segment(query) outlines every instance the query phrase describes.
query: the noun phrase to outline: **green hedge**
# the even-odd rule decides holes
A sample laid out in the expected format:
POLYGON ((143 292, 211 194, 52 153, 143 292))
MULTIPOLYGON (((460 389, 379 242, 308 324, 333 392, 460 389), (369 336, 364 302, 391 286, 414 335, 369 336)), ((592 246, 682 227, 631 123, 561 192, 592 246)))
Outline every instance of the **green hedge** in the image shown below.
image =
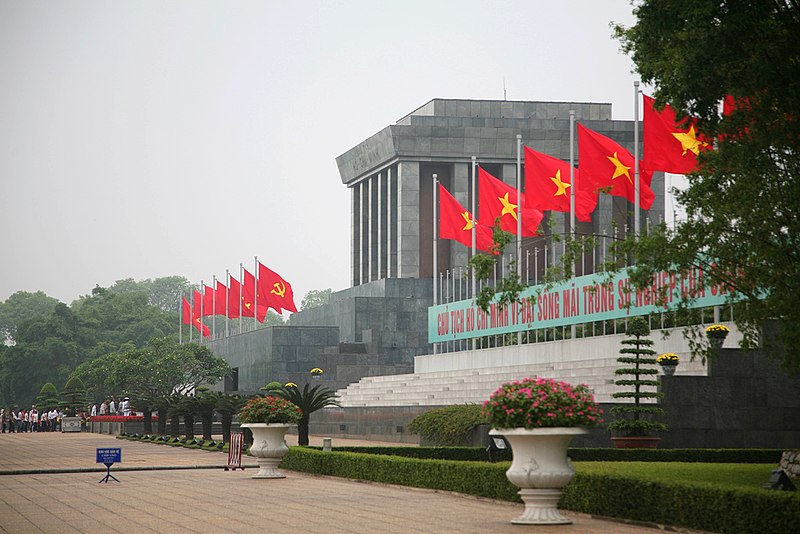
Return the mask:
POLYGON ((506 466, 489 463, 407 458, 392 456, 346 452, 325 452, 311 448, 297 447, 290 447, 290 451, 282 460, 281 467, 290 470, 391 484, 450 491, 480 496, 499 500, 518 501, 517 488, 510 484, 505 476, 506 466))
MULTIPOLYGON (((579 472, 564 492, 559 507, 583 513, 724 533, 747 533, 782 532, 792 525, 800 525, 800 496, 795 493, 762 490, 734 490, 683 484, 646 481, 605 474, 583 474, 579 472)), ((515 488, 504 476, 509 464, 405 458, 394 456, 348 452, 325 452, 311 448, 291 447, 281 465, 284 469, 311 473, 392 484, 451 491, 501 500, 520 502, 515 488)))
MULTIPOLYGON (((778 464, 782 453, 781 449, 625 449, 603 448, 570 448, 568 454, 573 461, 637 461, 727 463, 771 463, 778 464)), ((425 459, 435 459, 461 461, 489 461, 489 456, 485 448, 455 447, 333 447, 334 451, 363 453, 425 459)), ((492 461, 511 461, 511 450, 504 450, 492 454, 492 461)), ((321 450, 320 446, 314 449, 321 450)))
POLYGON ((777 491, 733 490, 638 480, 607 475, 591 475, 578 473, 565 490, 559 504, 561 508, 586 513, 722 533, 755 534, 787 532, 800 524, 800 499, 796 494, 777 491))

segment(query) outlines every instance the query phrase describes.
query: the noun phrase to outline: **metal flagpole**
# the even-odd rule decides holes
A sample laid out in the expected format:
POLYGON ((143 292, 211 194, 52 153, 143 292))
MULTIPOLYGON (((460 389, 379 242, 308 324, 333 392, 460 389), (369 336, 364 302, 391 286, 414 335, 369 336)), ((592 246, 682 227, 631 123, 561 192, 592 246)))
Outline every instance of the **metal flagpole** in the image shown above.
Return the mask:
POLYGON ((193 339, 193 329, 195 328, 194 317, 194 294, 190 285, 191 299, 190 312, 190 316, 189 343, 192 343, 193 339))
POLYGON ((182 305, 183 294, 181 290, 179 300, 180 315, 179 330, 179 345, 182 345, 182 333, 183 315, 184 309, 182 305))
POLYGON ((238 321, 239 325, 239 334, 243 333, 242 332, 243 315, 242 312, 242 289, 244 281, 243 274, 243 265, 240 261, 239 294, 238 304, 239 308, 239 316, 238 321))
POLYGON ((635 98, 634 115, 634 177, 635 205, 634 218, 634 236, 638 239, 640 227, 640 200, 639 155, 639 81, 634 81, 635 98))
POLYGON ((204 287, 204 280, 201 279, 200 287, 203 291, 201 292, 200 311, 199 323, 200 327, 199 332, 199 341, 201 345, 203 341, 203 319, 204 315, 203 314, 205 285, 204 287))
MULTIPOLYGON (((517 148, 516 174, 517 196, 517 215, 517 273, 520 281, 522 277, 522 240, 523 236, 522 227, 523 213, 522 190, 521 155, 522 147, 521 134, 516 134, 517 148)), ((521 346, 522 342, 522 333, 518 331, 517 338, 517 344, 521 346)))
POLYGON ((216 321, 216 311, 217 313, 216 306, 216 275, 212 275, 212 293, 213 297, 212 304, 212 340, 216 338, 216 331, 215 327, 216 321))
POLYGON ((257 319, 258 311, 257 313, 258 305, 258 260, 257 256, 254 256, 254 262, 255 260, 254 269, 254 278, 255 282, 254 287, 254 303, 253 301, 254 309, 254 330, 258 328, 257 319))
MULTIPOLYGON (((433 271, 432 275, 433 279, 433 304, 434 306, 438 305, 437 283, 438 273, 438 227, 437 223, 438 215, 438 208, 437 204, 438 198, 438 175, 433 173, 433 222, 432 226, 433 230, 433 271)), ((437 354, 437 344, 433 343, 433 354, 437 354)))
MULTIPOLYGON (((574 166, 574 136, 575 110, 569 110, 570 122, 570 207, 570 232, 573 242, 576 236, 575 227, 576 223, 575 212, 575 200, 576 188, 574 166)), ((574 323, 571 327, 571 339, 575 339, 576 335, 576 326, 574 323)), ((569 269, 571 274, 575 276, 574 261, 569 269)))
POLYGON ((225 333, 226 337, 230 337, 229 326, 229 320, 230 322, 229 314, 229 300, 230 282, 230 278, 229 271, 230 270, 226 269, 226 296, 225 303, 226 311, 225 309, 226 323, 226 331, 225 333))
MULTIPOLYGON (((476 176, 477 172, 477 160, 476 156, 471 156, 472 170, 471 184, 472 198, 471 206, 472 228, 472 248, 471 257, 475 257, 476 253, 476 238, 477 228, 476 230, 477 212, 476 208, 477 202, 476 176)), ((472 306, 474 307, 477 291, 477 281, 474 267, 471 271, 471 290, 472 306)), ((472 350, 476 350, 476 338, 472 338, 472 350)))

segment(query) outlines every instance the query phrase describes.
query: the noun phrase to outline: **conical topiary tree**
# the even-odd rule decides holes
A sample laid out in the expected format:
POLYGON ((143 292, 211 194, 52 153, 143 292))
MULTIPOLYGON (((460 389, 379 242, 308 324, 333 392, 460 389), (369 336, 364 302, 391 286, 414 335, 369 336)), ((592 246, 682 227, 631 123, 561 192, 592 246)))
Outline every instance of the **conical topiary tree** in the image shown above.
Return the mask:
POLYGON ((318 385, 313 388, 309 389, 309 384, 306 383, 302 391, 295 385, 286 386, 279 390, 269 392, 270 395, 277 395, 287 399, 300 408, 303 412, 303 416, 298 423, 298 444, 306 447, 309 443, 309 430, 310 414, 327 406, 339 406, 335 391, 318 385))
POLYGON ((76 376, 71 376, 68 380, 61 392, 59 405, 65 412, 67 416, 75 416, 80 408, 86 408, 90 401, 88 397, 87 390, 82 380, 76 376))
POLYGON ((41 412, 49 411, 59 407, 59 396, 56 387, 51 383, 49 382, 43 385, 36 400, 38 409, 41 412))
POLYGON ((642 399, 660 399, 664 395, 657 391, 645 391, 645 388, 657 388, 660 381, 650 378, 658 374, 657 360, 653 357, 657 352, 649 348, 654 342, 646 337, 651 333, 648 322, 640 316, 629 320, 626 332, 628 337, 621 342, 625 347, 618 351, 623 355, 616 360, 626 366, 617 369, 615 373, 617 377, 614 383, 627 389, 611 396, 618 399, 633 399, 633 403, 613 407, 611 412, 616 419, 609 424, 608 429, 622 432, 628 437, 637 437, 648 436, 650 432, 667 430, 667 425, 653 420, 654 416, 664 414, 663 409, 655 403, 642 404, 642 399))

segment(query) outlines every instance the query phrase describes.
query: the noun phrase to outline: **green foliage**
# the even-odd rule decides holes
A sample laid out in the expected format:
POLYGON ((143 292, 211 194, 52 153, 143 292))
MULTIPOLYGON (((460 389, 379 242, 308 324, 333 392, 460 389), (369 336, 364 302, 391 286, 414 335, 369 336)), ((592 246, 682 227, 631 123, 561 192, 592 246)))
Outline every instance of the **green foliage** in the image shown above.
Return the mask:
POLYGON ((426 460, 344 452, 324 452, 308 448, 290 447, 289 453, 282 460, 281 467, 289 470, 384 483, 459 492, 488 498, 518 502, 518 488, 510 484, 505 476, 506 465, 501 465, 477 462, 461 462, 438 460, 426 460))
POLYGON ((261 388, 260 389, 260 390, 269 392, 281 390, 283 386, 280 382, 274 381, 272 381, 267 384, 261 388))
POLYGON ((668 430, 665 424, 652 420, 652 417, 663 414, 663 409, 657 405, 640 403, 641 399, 659 399, 664 395, 657 391, 646 391, 641 388, 650 387, 657 388, 660 383, 656 380, 650 380, 641 377, 658 374, 658 369, 645 367, 649 365, 654 366, 658 362, 652 356, 657 353, 648 347, 653 346, 653 341, 646 338, 650 333, 648 321, 640 317, 636 317, 629 320, 626 333, 629 337, 621 342, 625 347, 620 350, 620 354, 633 354, 633 356, 623 356, 616 359, 619 363, 634 365, 630 367, 621 367, 614 372, 618 376, 633 376, 633 379, 618 378, 614 383, 618 386, 629 388, 629 390, 612 393, 613 397, 619 399, 632 398, 635 403, 613 407, 611 411, 615 418, 608 426, 609 429, 624 432, 626 436, 645 436, 651 432, 668 430))
MULTIPOLYGON (((476 304, 483 312, 488 312, 491 304, 495 301, 499 307, 503 307, 518 301, 520 292, 525 288, 516 272, 516 264, 513 260, 508 268, 508 273, 498 279, 495 286, 486 285, 479 290, 476 299, 476 304)), ((481 281, 487 281, 492 278, 498 265, 502 252, 513 240, 513 235, 501 229, 498 217, 493 228, 493 242, 491 252, 497 251, 498 255, 479 253, 468 260, 468 266, 474 271, 476 280, 481 281)))
MULTIPOLYGON (((168 314, 149 304, 147 294, 141 291, 112 291, 97 287, 90 296, 83 297, 68 307, 41 293, 31 294, 17 293, 0 306, 0 316, 5 312, 6 322, 0 317, 0 328, 8 324, 9 313, 13 323, 15 345, 4 350, 0 356, 0 400, 25 404, 33 401, 39 388, 46 382, 64 383, 72 372, 82 363, 114 352, 122 352, 145 345, 152 337, 162 337, 173 333, 178 320, 177 315, 168 314)), ((99 389, 93 392, 99 396, 105 393, 99 389)))
MULTIPOLYGON (((559 507, 579 512, 682 527, 712 532, 760 533, 784 531, 787 525, 799 524, 800 518, 800 498, 795 494, 765 490, 730 487, 726 484, 663 480, 647 480, 628 471, 619 474, 614 468, 620 464, 611 464, 600 473, 584 473, 585 465, 578 464, 575 478, 564 490, 559 507)), ((758 479, 768 481, 771 466, 756 466, 759 470, 758 479)), ((638 473, 645 473, 653 469, 653 463, 636 466, 638 473)), ((672 469, 673 477, 678 476, 685 467, 679 464, 672 469)), ((730 472, 731 466, 726 465, 721 470, 730 472)), ((719 464, 705 470, 717 468, 719 464)), ((593 463, 585 467, 594 467, 593 463)))
MULTIPOLYGON (((745 488, 736 480, 746 476, 751 484, 769 477, 771 465, 740 466, 725 464, 698 464, 690 471, 691 464, 635 464, 615 463, 606 465, 575 463, 577 475, 564 490, 559 507, 583 513, 717 532, 743 532, 747 533, 780 532, 800 521, 800 496, 796 493, 778 492, 749 487, 745 488)), ((509 463, 464 462, 405 458, 345 452, 327 452, 292 446, 280 465, 285 469, 324 475, 451 491, 519 503, 518 489, 507 481, 505 473, 509 463)))
POLYGON ((800 174, 800 92, 797 85, 800 78, 800 7, 797 2, 752 1, 744 2, 644 0, 635 7, 636 24, 630 28, 616 27, 624 51, 630 53, 643 82, 654 86, 657 105, 668 103, 680 112, 698 117, 700 132, 715 140, 715 149, 701 152, 701 168, 689 178, 688 187, 674 197, 687 214, 674 230, 661 226, 639 241, 625 244, 643 278, 662 269, 706 268, 706 282, 737 291, 744 299, 733 313, 738 327, 745 335, 744 346, 766 345, 789 372, 800 372, 800 341, 800 308, 796 305, 800 298, 800 174), (779 324, 776 339, 758 338, 763 321, 775 318, 779 324), (738 100, 735 112, 721 116, 717 105, 727 94, 738 100))
POLYGON ((33 293, 18 291, 10 296, 6 301, 0 303, 0 343, 7 341, 16 341, 17 328, 22 322, 31 319, 48 317, 59 301, 40 291, 33 293))
POLYGON ((277 423, 294 424, 298 423, 303 416, 302 410, 295 404, 281 397, 271 396, 264 397, 255 397, 249 400, 239 411, 238 416, 241 423, 277 423))
MULTIPOLYGON (((681 462, 759 464, 777 464, 780 460, 783 451, 779 449, 630 449, 605 448, 568 448, 568 456, 575 462, 681 462)), ((388 447, 356 446, 333 447, 334 451, 397 456, 424 459, 437 459, 459 461, 489 461, 489 456, 483 447, 408 447, 398 446, 388 447)), ((511 461, 511 450, 504 450, 492 454, 492 461, 511 461)))
POLYGON ((282 397, 293 403, 301 409, 304 414, 298 423, 298 441, 299 445, 308 445, 309 441, 308 434, 309 429, 310 415, 314 412, 328 406, 339 406, 339 402, 336 399, 336 392, 319 384, 310 389, 309 384, 305 384, 302 390, 296 386, 284 387, 280 390, 271 391, 271 394, 282 397))
POLYGON ((84 410, 87 408, 88 398, 86 387, 79 377, 70 377, 67 381, 61 392, 59 405, 65 412, 69 416, 74 416, 80 410, 84 410))
POLYGON ((325 305, 329 303, 333 290, 330 288, 322 290, 312 290, 306 293, 301 302, 301 310, 307 310, 325 305))
POLYGON ((48 382, 42 386, 39 394, 36 399, 36 402, 40 412, 48 411, 59 407, 59 399, 58 392, 54 384, 48 382))
POLYGON ((438 446, 454 446, 464 444, 473 430, 479 425, 488 423, 488 419, 483 415, 481 406, 476 404, 464 404, 431 409, 415 417, 408 426, 408 430, 413 433, 418 434, 424 439, 438 446))

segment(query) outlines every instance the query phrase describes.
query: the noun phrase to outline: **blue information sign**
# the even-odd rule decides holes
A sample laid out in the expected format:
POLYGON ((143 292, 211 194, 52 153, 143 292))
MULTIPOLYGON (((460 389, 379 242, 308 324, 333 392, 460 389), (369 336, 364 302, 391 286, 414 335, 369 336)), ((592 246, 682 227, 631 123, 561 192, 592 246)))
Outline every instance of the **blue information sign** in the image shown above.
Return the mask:
POLYGON ((121 448, 96 448, 96 463, 111 464, 121 462, 121 448))

